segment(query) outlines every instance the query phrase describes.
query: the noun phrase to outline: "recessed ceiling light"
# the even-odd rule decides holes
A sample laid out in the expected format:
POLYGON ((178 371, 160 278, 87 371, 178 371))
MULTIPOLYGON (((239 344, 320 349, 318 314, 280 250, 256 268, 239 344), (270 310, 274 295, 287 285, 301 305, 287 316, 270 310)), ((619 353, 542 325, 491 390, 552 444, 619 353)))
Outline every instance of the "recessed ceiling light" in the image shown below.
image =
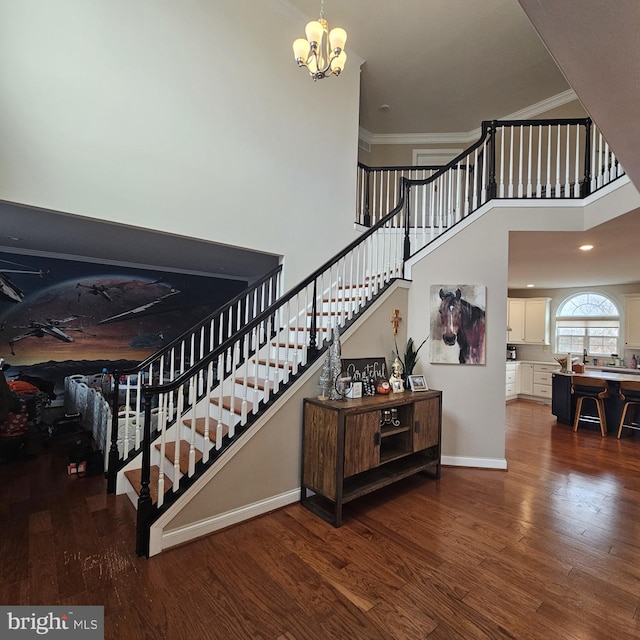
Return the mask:
POLYGON ((535 287, 535 285, 531 283, 526 285, 527 288, 531 288, 535 287))
POLYGON ((588 251, 594 248, 594 246, 590 244, 584 244, 579 247, 580 250, 584 251, 588 251))
POLYGON ((390 106, 387 104, 383 104, 379 106, 379 111, 382 112, 387 112, 390 110, 390 106))

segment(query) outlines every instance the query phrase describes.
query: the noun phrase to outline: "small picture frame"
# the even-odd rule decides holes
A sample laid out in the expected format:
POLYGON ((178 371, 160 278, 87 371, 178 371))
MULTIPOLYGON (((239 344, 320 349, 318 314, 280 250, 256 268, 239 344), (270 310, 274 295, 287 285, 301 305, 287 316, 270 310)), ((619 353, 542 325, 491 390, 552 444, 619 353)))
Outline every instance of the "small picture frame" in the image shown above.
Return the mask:
POLYGON ((353 382, 348 392, 347 393, 346 397, 350 399, 356 399, 362 397, 362 382, 353 382))
POLYGON ((415 392, 424 391, 428 391, 428 386, 425 379, 424 375, 409 375, 408 377, 411 390, 415 392))

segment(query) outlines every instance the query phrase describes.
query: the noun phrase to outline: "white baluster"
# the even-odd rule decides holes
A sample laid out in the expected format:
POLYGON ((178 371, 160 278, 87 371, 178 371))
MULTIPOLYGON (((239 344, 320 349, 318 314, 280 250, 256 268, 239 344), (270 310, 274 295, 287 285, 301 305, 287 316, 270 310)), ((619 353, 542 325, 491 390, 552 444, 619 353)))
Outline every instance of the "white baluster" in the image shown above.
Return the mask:
POLYGON ((164 464, 166 457, 166 439, 167 403, 168 399, 166 393, 162 393, 159 397, 158 429, 160 430, 160 461, 159 468, 158 491, 158 507, 162 506, 164 501, 165 487, 165 479, 164 464))
MULTIPOLYGON (((206 463, 209 459, 211 447, 210 431, 211 429, 211 416, 209 398, 210 399, 213 387, 213 362, 210 362, 207 367, 206 384, 205 397, 203 401, 209 403, 207 404, 204 418, 203 441, 203 461, 206 463)), ((195 407, 192 407, 192 421, 195 425, 196 419, 196 414, 195 407)))
POLYGON ((564 196, 569 198, 571 194, 570 175, 570 125, 566 125, 566 131, 565 168, 565 175, 564 196))
POLYGON ((514 163, 513 157, 514 149, 514 131, 513 127, 509 127, 510 139, 509 167, 508 178, 509 176, 508 190, 508 197, 513 199, 514 191, 514 181, 513 183, 514 163))
POLYGON ((182 423, 183 418, 184 396, 184 390, 182 386, 177 389, 178 396, 177 403, 177 410, 175 436, 174 440, 173 479, 173 487, 174 494, 179 489, 179 479, 181 474, 180 467, 180 447, 182 423))
MULTIPOLYGON (((195 405, 191 405, 191 410, 192 418, 189 425, 189 447, 188 470, 188 476, 191 477, 195 473, 196 443, 195 445, 196 430, 195 409, 195 405)), ((190 386, 195 386, 196 382, 190 381, 190 386)), ((198 376, 199 372, 195 375, 198 376)))
POLYGON ((540 126, 538 129, 538 142, 537 165, 536 192, 536 197, 539 198, 542 196, 542 177, 541 168, 542 146, 542 132, 543 128, 540 126))
POLYGON ((225 354, 223 353, 218 356, 218 401, 216 409, 217 416, 216 417, 216 450, 220 450, 222 445, 223 433, 223 424, 222 420, 223 408, 223 384, 225 369, 225 354))
MULTIPOLYGON (((242 393, 241 416, 241 423, 242 425, 246 424, 248 412, 248 403, 247 399, 248 389, 248 371, 247 371, 250 353, 249 346, 249 338, 250 334, 246 333, 242 339, 243 355, 243 360, 242 393)), ((235 389, 235 380, 232 378, 232 389, 235 389)))
POLYGON ((523 197, 523 158, 523 125, 520 125, 519 134, 519 157, 518 180, 518 199, 523 197))

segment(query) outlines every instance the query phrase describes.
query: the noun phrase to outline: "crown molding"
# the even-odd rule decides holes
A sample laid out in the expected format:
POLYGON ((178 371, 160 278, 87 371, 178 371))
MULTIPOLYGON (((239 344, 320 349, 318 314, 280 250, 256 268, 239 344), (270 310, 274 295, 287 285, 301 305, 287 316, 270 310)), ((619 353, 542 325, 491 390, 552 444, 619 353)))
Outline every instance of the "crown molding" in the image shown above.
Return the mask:
MULTIPOLYGON (((433 133, 380 134, 374 134, 360 126, 359 135, 360 139, 371 145, 386 145, 397 144, 401 145, 430 144, 470 144, 479 139, 481 132, 481 126, 469 132, 433 133)), ((514 113, 505 116, 499 119, 508 120, 531 119, 538 115, 578 99, 574 91, 571 89, 541 101, 514 113)))

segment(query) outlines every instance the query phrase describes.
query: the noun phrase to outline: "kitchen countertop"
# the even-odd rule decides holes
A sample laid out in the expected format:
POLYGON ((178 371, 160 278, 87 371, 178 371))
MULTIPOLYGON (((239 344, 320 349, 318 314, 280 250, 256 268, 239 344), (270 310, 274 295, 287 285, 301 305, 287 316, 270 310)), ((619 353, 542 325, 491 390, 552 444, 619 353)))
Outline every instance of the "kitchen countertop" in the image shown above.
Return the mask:
MULTIPOLYGON (((631 376, 640 376, 640 369, 634 369, 626 367, 620 367, 601 365, 593 366, 595 365, 586 365, 585 370, 587 372, 597 372, 621 374, 627 374, 631 376)), ((550 361, 518 360, 507 360, 506 364, 538 364, 556 366, 560 369, 560 365, 554 360, 550 361)))
POLYGON ((605 371, 594 369, 586 370, 584 373, 566 372, 557 371, 556 374, 570 377, 573 376, 577 376, 593 378, 600 378, 605 380, 614 382, 627 381, 639 381, 638 374, 612 371, 605 371))

